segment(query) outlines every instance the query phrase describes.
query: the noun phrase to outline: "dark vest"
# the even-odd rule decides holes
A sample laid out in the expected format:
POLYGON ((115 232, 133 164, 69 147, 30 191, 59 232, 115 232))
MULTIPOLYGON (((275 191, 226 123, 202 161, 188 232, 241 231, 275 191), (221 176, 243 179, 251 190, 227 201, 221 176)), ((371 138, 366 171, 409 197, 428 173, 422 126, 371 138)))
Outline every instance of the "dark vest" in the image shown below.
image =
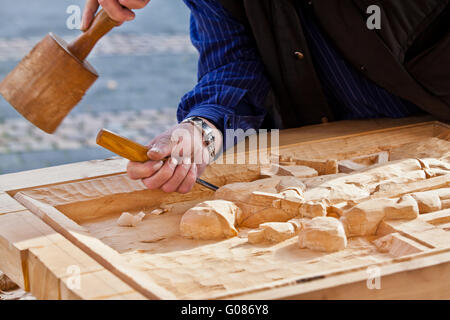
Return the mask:
POLYGON ((316 16, 321 26, 347 61, 360 70, 370 79, 393 94, 412 102, 425 111, 444 121, 450 121, 450 0, 241 0, 219 0, 232 15, 246 26, 254 39, 272 86, 267 105, 271 122, 265 125, 280 128, 287 128, 319 123, 325 118, 333 121, 333 114, 328 104, 314 67, 297 10, 295 1, 304 1, 306 9, 316 16), (369 16, 366 11, 369 6, 375 4, 381 8, 381 30, 369 30, 365 24, 369 16))

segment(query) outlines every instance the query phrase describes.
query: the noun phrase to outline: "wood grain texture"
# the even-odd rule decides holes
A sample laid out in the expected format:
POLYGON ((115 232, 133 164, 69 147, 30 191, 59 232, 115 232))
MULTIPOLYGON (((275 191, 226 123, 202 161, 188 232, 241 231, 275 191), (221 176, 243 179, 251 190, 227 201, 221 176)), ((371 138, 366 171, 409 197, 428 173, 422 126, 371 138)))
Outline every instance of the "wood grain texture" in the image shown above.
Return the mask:
MULTIPOLYGON (((341 136, 347 137, 346 145, 352 145, 353 141, 347 138, 353 135, 357 137, 362 134, 366 140, 371 140, 372 136, 384 135, 382 141, 395 141, 391 133, 396 132, 397 136, 399 129, 403 140, 414 142, 423 137, 432 137, 436 134, 448 131, 448 126, 438 122, 422 122, 431 119, 427 117, 420 117, 418 118, 394 119, 377 119, 365 121, 345 121, 313 126, 284 130, 280 134, 280 147, 283 151, 283 155, 287 157, 296 144, 306 143, 312 145, 321 141, 330 139, 335 143, 341 143, 341 136), (414 131, 411 135, 410 130, 422 132, 418 133, 414 131)), ((123 159, 108 159, 106 160, 96 160, 17 173, 2 175, 0 181, 0 191, 10 191, 14 196, 14 190, 20 190, 72 181, 83 180, 90 178, 125 173, 127 160, 123 159)), ((229 174, 233 174, 233 170, 228 166, 219 165, 215 168, 211 168, 209 172, 217 172, 223 169, 228 169, 229 174)), ((334 150, 339 148, 332 148, 327 156, 334 150)))
POLYGON ((401 185, 395 183, 389 183, 385 184, 377 190, 371 194, 371 198, 375 199, 379 198, 392 197, 397 197, 406 194, 431 190, 446 188, 450 186, 450 174, 444 175, 426 179, 419 179, 408 182, 401 185))
MULTIPOLYGON (((109 214, 122 212, 128 210, 149 210, 157 207, 162 203, 167 204, 184 201, 188 201, 199 198, 206 198, 214 196, 212 192, 198 185, 189 193, 184 195, 177 193, 168 193, 158 190, 149 190, 139 181, 131 180, 124 173, 95 179, 82 180, 71 183, 60 184, 29 190, 20 191, 19 193, 64 211, 67 216, 78 222, 96 218, 109 214)), ((237 165, 232 167, 224 165, 213 165, 208 167, 202 177, 204 177, 216 185, 222 185, 234 182, 255 180, 260 177, 260 170, 258 166, 237 165)))
POLYGON ((9 195, 9 194, 0 192, 0 215, 1 215, 13 212, 22 211, 27 209, 23 206, 9 195))
POLYGON ((40 169, 2 175, 0 179, 0 191, 6 191, 13 196, 19 190, 23 190, 59 184, 72 181, 80 181, 95 177, 115 175, 126 172, 127 159, 107 159, 105 160, 94 160, 40 169))
POLYGON ((34 48, 0 84, 0 94, 20 113, 28 120, 36 126, 48 133, 53 133, 65 117, 82 99, 85 93, 98 78, 96 71, 86 62, 78 59, 67 50, 67 44, 64 40, 53 34, 49 34, 34 48))
POLYGON ((387 252, 396 257, 408 255, 421 252, 425 252, 429 250, 429 248, 413 240, 398 233, 392 233, 373 241, 380 251, 387 252))
POLYGON ((381 277, 381 290, 369 289, 367 285, 368 273, 367 268, 348 273, 338 273, 331 277, 324 277, 319 274, 313 277, 294 280, 288 285, 274 286, 270 288, 259 287, 252 292, 222 297, 226 299, 299 299, 342 300, 352 299, 356 300, 381 299, 447 299, 450 295, 450 283, 447 278, 450 271, 450 253, 447 249, 426 254, 420 254, 396 259, 395 263, 376 265, 380 267, 381 277))
MULTIPOLYGON (((238 237, 219 242, 181 240, 178 231, 179 222, 184 211, 205 197, 209 197, 209 192, 199 193, 188 202, 178 203, 176 197, 163 198, 162 194, 138 190, 123 182, 124 176, 118 172, 110 173, 100 163, 99 178, 95 174, 95 169, 85 171, 91 178, 81 177, 66 169, 68 178, 64 178, 65 173, 49 178, 42 175, 43 183, 39 184, 34 175, 27 175, 32 181, 26 181, 24 174, 21 181, 12 182, 12 177, 4 184, 15 185, 13 190, 4 190, 26 202, 26 206, 82 250, 136 291, 143 293, 146 297, 207 298, 309 298, 406 298, 446 298, 450 296, 448 282, 443 281, 449 274, 449 255, 446 222, 440 223, 441 215, 430 218, 434 225, 423 221, 412 225, 402 220, 384 225, 384 234, 398 232, 402 239, 423 249, 421 253, 396 258, 389 252, 383 253, 378 251, 371 238, 350 239, 347 249, 331 254, 318 253, 311 250, 300 250, 295 246, 296 238, 276 244, 251 245, 247 243, 246 230, 241 230, 238 237), (135 209, 135 200, 141 198, 141 206, 151 208, 169 202, 170 211, 161 215, 145 218, 137 228, 120 229, 116 224, 117 212, 113 210, 116 205, 135 209), (367 290, 367 267, 372 265, 380 266, 382 273, 382 290, 367 290), (83 220, 84 213, 103 209, 103 214, 83 220), (408 281, 413 281, 418 276, 420 285, 408 286, 408 281), (166 296, 156 293, 161 288, 170 293, 166 296)), ((403 193, 447 187, 445 176, 430 177, 424 176, 422 164, 414 162, 407 165, 417 166, 417 172, 407 177, 401 169, 397 173, 399 179, 411 179, 403 193)), ((243 177, 244 170, 236 172, 233 166, 211 166, 208 174, 219 185, 227 184, 234 179, 252 181, 259 177, 258 166, 243 177)), ((433 137, 437 132, 444 137, 445 130, 440 130, 440 125, 434 123, 425 125, 411 125, 409 135, 403 127, 400 134, 390 134, 403 143, 414 142, 414 137, 433 137)), ((374 133, 364 133, 365 139, 387 139, 388 128, 374 133)), ((83 297, 76 292, 69 292, 61 285, 61 296, 69 298, 90 298, 90 292, 86 292, 83 297)), ((107 290, 97 295, 105 299, 119 297, 135 296, 135 293, 109 294, 107 290)), ((376 187, 379 180, 367 182, 368 191, 375 193, 379 191, 376 187)), ((339 145, 340 138, 327 137, 316 142, 320 144, 329 141, 339 145)), ((355 134, 354 138, 344 137, 345 143, 351 145, 354 139, 360 139, 360 134, 355 134)), ((335 148, 330 151, 329 156, 344 156, 335 148)), ((307 191, 322 184, 316 181, 313 188, 309 181, 307 191)), ((328 183, 335 179, 343 176, 328 179, 328 183)))
MULTIPOLYGON (((23 215, 30 215, 30 211, 25 211, 8 214, 0 215, 0 270, 7 274, 10 279, 15 283, 26 290, 29 290, 29 285, 26 273, 27 245, 26 240, 35 237, 38 233, 28 224, 23 223, 23 215)), ((37 219, 32 214, 32 218, 37 219)))
POLYGON ((380 224, 378 234, 384 234, 393 232, 397 232, 404 236, 430 248, 445 248, 450 246, 450 233, 438 226, 435 226, 420 219, 410 220, 412 221, 396 220, 384 221, 380 224))
MULTIPOLYGON (((386 131, 390 131, 392 128, 405 127, 414 127, 419 124, 429 123, 433 125, 435 124, 442 125, 434 121, 432 117, 425 116, 398 119, 389 119, 385 118, 356 121, 346 121, 330 122, 328 123, 283 130, 280 136, 280 146, 290 146, 295 147, 295 144, 308 142, 318 140, 334 139, 338 137, 366 134, 370 132, 382 133, 386 131)), ((429 133, 434 136, 435 132, 429 133)), ((436 130, 433 126, 432 130, 436 130)))
POLYGON ((284 157, 292 157, 296 159, 311 160, 330 160, 330 153, 335 160, 342 160, 389 150, 407 143, 413 143, 424 138, 434 136, 434 123, 420 124, 408 125, 401 127, 362 132, 340 136, 328 137, 314 141, 307 141, 298 143, 294 143, 282 149, 284 157))
POLYGON ((94 19, 89 29, 72 43, 68 44, 61 38, 51 33, 35 46, 32 50, 0 84, 0 93, 16 110, 32 123, 47 133, 53 133, 65 117, 81 100, 87 91, 98 78, 97 73, 85 59, 94 47, 98 40, 118 24, 109 18, 105 11, 101 10, 94 19))
MULTIPOLYGON (((319 269, 326 272, 342 267, 343 260, 349 265, 371 263, 371 259, 352 258, 362 247, 369 252, 375 253, 374 247, 368 242, 357 241, 352 243, 347 250, 330 256, 308 250, 301 254, 293 243, 285 242, 279 246, 264 248, 254 251, 253 247, 241 247, 246 239, 234 238, 207 246, 202 245, 186 250, 163 253, 173 246, 193 246, 190 239, 180 243, 179 235, 175 232, 167 241, 152 243, 147 243, 147 247, 157 251, 150 255, 135 254, 123 252, 120 256, 113 248, 118 248, 113 244, 124 235, 123 231, 110 229, 115 223, 115 218, 100 221, 110 221, 109 228, 93 229, 96 224, 91 224, 81 228, 54 208, 29 198, 21 193, 17 193, 16 197, 42 219, 93 257, 109 270, 147 297, 171 297, 160 293, 158 287, 162 287, 174 293, 176 298, 202 298, 240 288, 244 286, 252 286, 261 281, 262 275, 266 282, 278 277, 285 277, 290 274, 301 274, 319 269), (307 256, 299 259, 297 263, 292 261, 279 267, 279 257, 287 259, 293 253, 307 256), (103 233, 109 229, 115 233, 110 233, 108 244, 94 236, 99 232, 103 233), (208 272, 198 266, 198 262, 208 258, 208 272), (247 280, 243 282, 241 277, 234 279, 233 270, 247 270, 239 272, 240 276, 244 275, 247 280), (220 285, 224 281, 228 284, 227 290, 220 285), (172 266, 181 264, 182 268, 174 270, 172 266), (317 260, 316 264, 304 263, 311 260, 317 260), (245 258, 245 252, 251 255, 252 259, 245 258), (230 275, 226 280, 222 277, 225 273, 230 275), (156 287, 148 278, 155 279, 156 287), (131 258, 132 264, 126 263, 131 258), (218 278, 217 271, 222 275, 218 278), (90 233, 85 233, 88 228, 90 233)), ((144 228, 152 227, 161 232, 170 232, 167 223, 162 230, 160 224, 142 222, 144 228)), ((179 220, 173 220, 172 228, 178 231, 179 220)), ((379 259, 391 259, 388 255, 380 254, 379 259)), ((135 230, 136 234, 143 236, 142 232, 135 230)), ((147 229, 146 233, 152 234, 151 230, 147 229)))
POLYGON ((26 196, 19 193, 16 196, 17 199, 50 226, 88 254, 110 271, 149 299, 172 299, 175 297, 170 292, 159 286, 147 275, 136 269, 129 268, 127 264, 114 249, 106 245, 100 240, 89 235, 85 228, 80 226, 53 207, 26 196))
POLYGON ((107 271, 93 259, 50 227, 29 211, 21 211, 0 216, 0 250, 2 259, 0 259, 0 268, 6 272, 11 278, 15 282, 38 299, 62 299, 60 287, 66 287, 66 294, 82 298, 103 298, 103 292, 108 291, 109 295, 136 294, 134 290, 107 271), (68 285, 70 278, 74 275, 69 272, 71 267, 75 267, 80 274, 80 288, 73 288, 68 285), (121 282, 120 291, 110 284, 121 282), (95 280, 96 286, 90 286, 90 282, 95 280), (90 281, 83 279, 89 274, 90 281))
POLYGON ((101 146, 122 157, 131 161, 138 162, 145 162, 149 160, 148 155, 147 157, 148 148, 126 138, 118 135, 106 129, 102 129, 98 134, 96 139, 96 143, 101 146))
MULTIPOLYGON (((147 273, 161 286, 175 293, 177 298, 186 298, 225 297, 258 288, 259 283, 270 283, 266 290, 277 286, 275 279, 281 277, 288 280, 279 285, 286 286, 289 282, 289 276, 296 274, 300 277, 306 274, 312 278, 319 272, 320 276, 334 277, 334 274, 346 273, 356 266, 367 267, 373 264, 374 260, 386 263, 395 263, 390 254, 379 253, 369 242, 362 239, 350 240, 349 249, 330 255, 307 250, 299 252, 295 245, 296 239, 276 245, 265 245, 257 249, 245 244, 245 237, 239 237, 217 243, 182 241, 177 234, 179 220, 184 210, 173 216, 169 214, 143 221, 142 226, 130 231, 117 229, 114 216, 83 224, 83 233, 89 229, 89 241, 77 235, 74 241, 91 255, 114 264, 114 268, 123 263, 118 261, 123 259, 132 263, 118 272, 129 272, 128 268, 136 268, 147 273), (161 240, 136 245, 146 237, 156 237, 156 232, 161 240), (104 244, 116 249, 120 256, 111 257, 104 244), (251 251, 251 258, 244 258, 247 250, 251 251), (170 219, 164 224, 160 219, 170 219), (231 276, 238 271, 239 277, 231 276), (298 261, 292 260, 293 255, 297 257, 298 261), (284 261, 283 265, 279 264, 280 258, 284 261), (104 243, 100 244, 96 237, 104 243), (203 267, 199 269, 199 262, 203 267)), ((49 216, 43 220, 50 223, 64 234, 72 228, 57 216, 57 212, 41 206, 42 211, 33 211, 49 216)), ((429 230, 421 228, 410 228, 406 225, 398 227, 407 232, 414 233, 429 230)), ((428 244, 427 249, 432 250, 434 244, 428 244)), ((419 235, 420 244, 425 240, 419 235)), ((146 281, 139 280, 141 285, 146 281)), ((427 227, 433 228, 432 224, 427 227)))
POLYGON ((110 18, 106 12, 102 8, 95 16, 89 28, 81 35, 70 44, 68 46, 68 50, 76 57, 81 61, 85 60, 99 40, 115 27, 121 24, 110 18))
POLYGON ((437 211, 430 213, 425 214, 420 216, 420 219, 428 223, 435 225, 439 225, 443 224, 450 223, 450 209, 446 209, 438 211, 437 211))

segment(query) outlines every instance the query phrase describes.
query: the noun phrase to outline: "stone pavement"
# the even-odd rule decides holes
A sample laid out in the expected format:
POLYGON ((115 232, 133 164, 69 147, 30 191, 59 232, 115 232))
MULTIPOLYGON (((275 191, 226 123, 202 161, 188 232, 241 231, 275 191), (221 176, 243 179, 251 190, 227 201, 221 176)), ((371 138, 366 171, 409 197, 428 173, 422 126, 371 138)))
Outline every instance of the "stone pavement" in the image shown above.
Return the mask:
POLYGON ((154 137, 176 124, 176 109, 170 109, 151 109, 147 110, 92 113, 79 113, 68 116, 53 135, 47 134, 34 126, 23 118, 12 118, 3 120, 0 124, 0 174, 87 160, 107 158, 114 154, 96 145, 96 137, 99 130, 103 128, 110 130, 145 145, 154 137))
MULTIPOLYGON (((188 35, 166 35, 162 34, 158 35, 141 33, 142 34, 127 34, 113 33, 102 39, 90 54, 90 58, 106 56, 147 56, 153 54, 195 54, 196 50, 192 45, 188 35)), ((29 52, 42 39, 34 37, 26 38, 17 37, 15 38, 0 38, 0 61, 15 61, 19 60, 29 52)), ((70 42, 73 37, 62 37, 66 42, 70 42)))

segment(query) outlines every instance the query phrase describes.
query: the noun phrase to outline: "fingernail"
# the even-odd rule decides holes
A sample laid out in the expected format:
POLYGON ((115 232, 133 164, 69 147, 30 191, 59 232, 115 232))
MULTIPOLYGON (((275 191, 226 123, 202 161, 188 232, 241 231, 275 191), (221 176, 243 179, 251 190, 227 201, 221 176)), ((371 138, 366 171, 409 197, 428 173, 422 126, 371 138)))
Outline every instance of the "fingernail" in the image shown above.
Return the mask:
POLYGON ((175 158, 171 158, 171 160, 170 160, 172 165, 177 166, 178 164, 178 160, 175 158))
POLYGON ((156 153, 161 153, 162 151, 160 148, 156 146, 152 146, 150 150, 148 151, 156 153))
POLYGON ((162 161, 160 161, 156 163, 153 167, 154 170, 156 171, 160 169, 163 165, 165 163, 162 161))

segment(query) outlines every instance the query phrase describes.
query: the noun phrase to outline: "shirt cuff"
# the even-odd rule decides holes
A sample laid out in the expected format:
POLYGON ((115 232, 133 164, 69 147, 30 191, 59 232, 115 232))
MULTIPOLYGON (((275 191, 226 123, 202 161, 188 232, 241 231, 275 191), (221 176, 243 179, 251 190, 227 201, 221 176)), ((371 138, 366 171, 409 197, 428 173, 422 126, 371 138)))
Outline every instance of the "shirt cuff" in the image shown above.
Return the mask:
POLYGON ((187 118, 196 116, 201 117, 206 119, 216 126, 217 129, 224 133, 225 125, 224 125, 226 110, 216 105, 200 105, 193 108, 187 112, 179 110, 178 118, 179 122, 180 122, 187 118))

